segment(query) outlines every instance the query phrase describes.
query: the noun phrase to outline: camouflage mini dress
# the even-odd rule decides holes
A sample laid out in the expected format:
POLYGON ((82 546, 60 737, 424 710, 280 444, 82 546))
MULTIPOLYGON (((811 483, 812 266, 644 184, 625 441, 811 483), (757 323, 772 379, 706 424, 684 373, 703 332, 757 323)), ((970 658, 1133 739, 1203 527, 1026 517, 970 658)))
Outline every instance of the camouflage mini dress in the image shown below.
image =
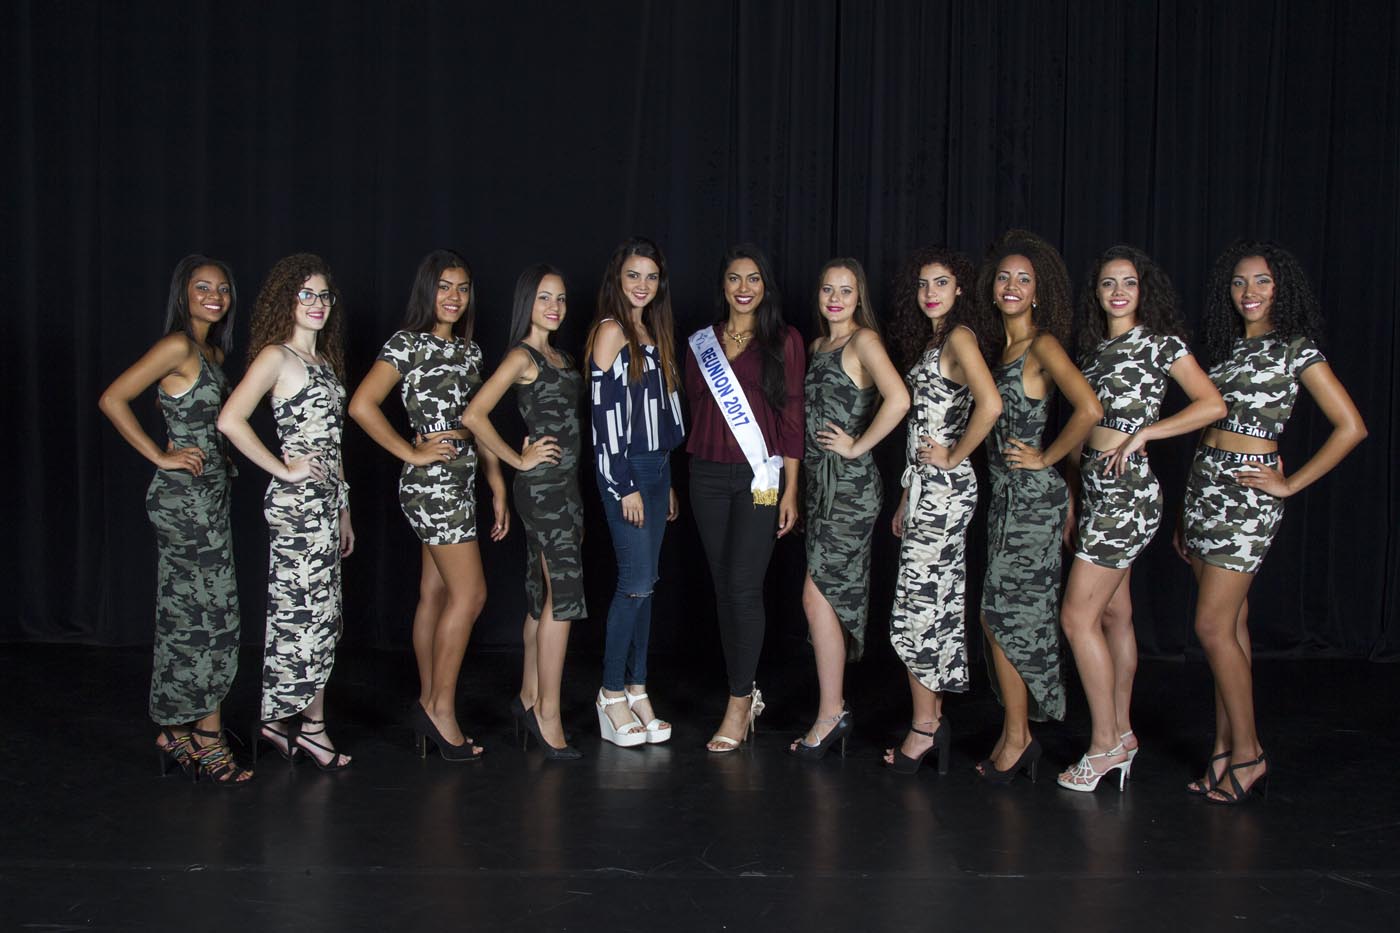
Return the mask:
POLYGON ((811 353, 804 384, 805 436, 804 460, 807 569, 815 585, 834 610, 847 635, 848 660, 858 660, 863 653, 865 629, 867 623, 872 530, 882 501, 882 482, 871 451, 850 460, 819 446, 815 435, 830 421, 855 438, 867 430, 880 396, 874 386, 858 389, 840 362, 847 342, 841 348, 811 353))
MULTIPOLYGON (((482 353, 476 342, 439 338, 430 332, 396 331, 376 358, 391 364, 401 376, 401 399, 415 436, 462 429, 461 419, 472 396, 482 384, 482 353)), ((447 438, 457 450, 456 458, 419 467, 405 462, 400 474, 399 493, 400 506, 419 539, 428 545, 445 545, 475 540, 477 536, 475 510, 476 447, 469 439, 447 438)))
MULTIPOLYGON (((1022 678, 1029 693, 1029 715, 1032 720, 1063 719, 1065 703, 1060 664, 1058 612, 1061 567, 1060 542, 1068 508, 1068 490, 1056 469, 1024 470, 1009 468, 1001 454, 1013 438, 1040 448, 1053 390, 1040 400, 1026 397, 1022 381, 1026 353, 1017 359, 992 369, 1004 407, 986 442, 992 494, 988 516, 988 554, 981 609, 993 638, 1022 678)), ((986 659, 994 690, 999 690, 990 652, 986 659)))
MULTIPOLYGON (((1204 445, 1199 445, 1189 474, 1183 512, 1183 536, 1187 551, 1209 564, 1241 573, 1257 573, 1284 516, 1283 500, 1266 492, 1239 484, 1234 475, 1238 469, 1259 464, 1276 467, 1278 453, 1248 454, 1228 451, 1204 445)), ((1299 378, 1308 367, 1326 360, 1316 345, 1304 335, 1285 340, 1271 333, 1237 340, 1230 357, 1211 368, 1209 375, 1227 404, 1227 416, 1211 425, 1221 430, 1267 440, 1277 440, 1289 418, 1297 396, 1299 378)))
POLYGON ((969 676, 965 644, 966 534, 976 508, 979 487, 971 461, 966 458, 951 471, 918 462, 917 455, 924 435, 943 447, 953 447, 965 432, 973 402, 969 388, 951 381, 940 372, 941 346, 927 350, 906 376, 913 405, 907 428, 905 469, 901 482, 908 491, 890 625, 891 644, 912 675, 930 691, 966 692, 969 676))
POLYGON ((285 719, 304 710, 328 681, 341 631, 342 605, 339 516, 345 490, 339 476, 346 392, 330 365, 310 363, 284 345, 280 349, 303 362, 307 381, 299 391, 287 399, 271 398, 283 458, 316 455, 325 478, 289 484, 274 476, 264 498, 264 513, 270 530, 269 595, 261 709, 261 720, 285 719))
POLYGON ((230 481, 234 471, 225 439, 215 425, 229 388, 223 370, 200 354, 200 371, 192 386, 178 397, 157 390, 169 440, 176 448, 197 447, 206 455, 199 477, 185 470, 155 472, 146 495, 147 514, 156 532, 158 558, 157 604, 149 710, 152 720, 161 725, 188 724, 217 710, 230 688, 237 671, 240 617, 230 530, 230 481))
MULTIPOLYGON (((1157 531, 1162 515, 1162 491, 1144 453, 1131 456, 1122 475, 1111 475, 1105 459, 1086 445, 1080 458, 1081 504, 1075 558, 1113 569, 1127 569, 1157 531)), ((1190 352, 1183 341, 1173 336, 1155 334, 1139 324, 1119 336, 1100 342, 1082 370, 1105 410, 1099 425, 1130 435, 1157 421, 1172 365, 1190 352)))
POLYGON ((565 355, 564 366, 554 367, 543 355, 523 342, 519 344, 536 365, 538 376, 532 383, 516 385, 518 408, 530 438, 553 436, 561 447, 559 463, 541 463, 531 470, 516 473, 513 486, 516 508, 525 527, 527 544, 526 591, 529 614, 539 620, 545 603, 545 584, 542 560, 548 569, 554 619, 575 620, 586 617, 581 556, 583 509, 577 473, 581 446, 580 409, 583 376, 565 355))

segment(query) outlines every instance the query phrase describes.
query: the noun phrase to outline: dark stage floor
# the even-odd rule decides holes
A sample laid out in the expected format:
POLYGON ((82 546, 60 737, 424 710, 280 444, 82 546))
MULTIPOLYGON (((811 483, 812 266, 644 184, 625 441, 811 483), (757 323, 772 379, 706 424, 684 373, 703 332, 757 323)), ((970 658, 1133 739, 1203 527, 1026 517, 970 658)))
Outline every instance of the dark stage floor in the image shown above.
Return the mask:
MULTIPOLYGON (((755 748, 722 757, 702 750, 724 703, 718 670, 701 677, 659 658, 651 681, 662 712, 678 723, 672 744, 632 751, 599 745, 591 703, 597 671, 581 657, 568 672, 566 717, 586 760, 554 764, 510 746, 507 706, 518 661, 509 654, 472 654, 464 681, 463 718, 490 749, 485 761, 467 766, 416 758, 400 718, 414 689, 408 655, 347 651, 331 683, 334 736, 357 760, 345 774, 321 774, 304 765, 290 777, 275 757, 249 787, 228 791, 158 776, 144 709, 146 651, 10 646, 0 649, 5 781, 0 839, 0 927, 7 929, 407 929, 732 930, 1019 929, 1219 929, 1392 930, 1400 919, 1400 798, 1396 667, 1354 662, 1259 662, 1261 725, 1276 777, 1268 800, 1234 810, 1207 806, 1181 792, 1208 752, 1209 674, 1202 663, 1143 662, 1135 725, 1144 744, 1127 794, 1105 785, 1093 796, 1058 790, 1048 768, 1037 784, 985 787, 970 768, 993 741, 999 713, 985 684, 948 705, 956 736, 952 773, 901 778, 877 767, 878 748, 898 734, 904 713, 903 685, 855 668, 849 693, 858 724, 850 756, 807 765, 782 753, 816 701, 810 671, 765 675, 768 707, 755 748)), ((1075 690, 1069 722, 1039 729, 1049 764, 1062 765, 1081 751, 1088 727, 1075 690)), ((247 653, 230 710, 252 715, 257 658, 247 653)))

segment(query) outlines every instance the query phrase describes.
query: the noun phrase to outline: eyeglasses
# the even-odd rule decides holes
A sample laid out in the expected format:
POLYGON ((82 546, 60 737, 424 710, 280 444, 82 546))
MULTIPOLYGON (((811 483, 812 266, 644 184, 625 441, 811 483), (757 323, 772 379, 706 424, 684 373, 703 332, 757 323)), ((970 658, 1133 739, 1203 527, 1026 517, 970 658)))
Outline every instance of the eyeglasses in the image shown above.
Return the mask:
POLYGON ((318 293, 308 289, 302 289, 297 291, 295 296, 300 304, 307 306, 311 306, 319 302, 326 307, 334 306, 337 300, 337 295, 329 291, 325 291, 318 293))

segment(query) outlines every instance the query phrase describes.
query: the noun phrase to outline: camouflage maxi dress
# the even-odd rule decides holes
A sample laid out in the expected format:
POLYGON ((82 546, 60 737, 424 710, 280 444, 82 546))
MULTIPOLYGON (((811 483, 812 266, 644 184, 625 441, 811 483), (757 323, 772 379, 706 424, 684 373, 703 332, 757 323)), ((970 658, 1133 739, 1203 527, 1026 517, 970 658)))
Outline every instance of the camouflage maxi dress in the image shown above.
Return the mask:
POLYGON ((233 471, 226 441, 215 425, 229 388, 223 371, 201 354, 200 372, 192 386, 178 397, 157 390, 169 440, 178 448, 197 447, 206 455, 200 477, 185 471, 157 470, 146 493, 147 514, 156 532, 158 555, 157 606, 149 709, 152 720, 161 725, 186 724, 218 710, 232 683, 237 670, 240 618, 230 530, 230 481, 233 471))
POLYGON ((579 408, 582 390, 582 376, 566 356, 563 367, 553 367, 541 353, 521 342, 535 364, 539 376, 532 382, 515 386, 520 414, 532 439, 553 435, 561 448, 558 464, 542 463, 531 470, 517 473, 513 485, 516 507, 526 530, 527 549, 526 588, 528 613, 538 620, 542 616, 545 599, 545 584, 541 561, 547 565, 552 599, 552 615, 557 620, 576 620, 586 617, 581 556, 583 524, 582 501, 577 477, 581 439, 579 408))
POLYGON ((284 345, 281 349, 301 361, 306 369, 306 384, 290 398, 271 400, 284 458, 316 454, 325 478, 289 484, 273 476, 265 495, 264 512, 270 532, 269 593, 260 718, 264 721, 287 718, 304 710, 328 681, 341 631, 342 598, 339 541, 342 485, 339 474, 346 391, 329 365, 308 363, 284 345))
MULTIPOLYGON (((1017 359, 993 369, 1004 410, 986 441, 992 493, 988 517, 988 555, 981 610, 991 634, 1024 682, 1029 694, 1029 715, 1032 720, 1063 719, 1065 703, 1060 664, 1058 612, 1061 562, 1060 541, 1068 510, 1068 491, 1062 476, 1052 467, 1039 470, 1010 469, 1001 454, 1012 438, 1040 448, 1053 389, 1041 400, 1025 396, 1023 375, 1026 353, 1017 359)), ((994 690, 1000 691, 989 651, 987 662, 994 690)))
POLYGON ((847 636, 847 660, 854 661, 862 657, 867 619, 872 530, 882 502, 882 482, 871 451, 851 460, 818 446, 816 435, 830 421, 853 437, 859 437, 870 424, 879 396, 874 386, 859 390, 842 367, 842 354, 849 341, 839 349, 811 354, 804 385, 805 435, 804 461, 807 568, 816 586, 834 610, 847 636))
POLYGON ((908 491, 890 627, 891 642, 901 660, 922 685, 932 691, 966 692, 969 678, 965 639, 966 535, 978 502, 978 481, 971 462, 967 457, 951 471, 916 461, 922 435, 930 437, 937 445, 952 448, 965 432, 972 405, 971 391, 941 375, 941 346, 926 351, 907 376, 913 407, 907 426, 906 467, 901 481, 908 491))

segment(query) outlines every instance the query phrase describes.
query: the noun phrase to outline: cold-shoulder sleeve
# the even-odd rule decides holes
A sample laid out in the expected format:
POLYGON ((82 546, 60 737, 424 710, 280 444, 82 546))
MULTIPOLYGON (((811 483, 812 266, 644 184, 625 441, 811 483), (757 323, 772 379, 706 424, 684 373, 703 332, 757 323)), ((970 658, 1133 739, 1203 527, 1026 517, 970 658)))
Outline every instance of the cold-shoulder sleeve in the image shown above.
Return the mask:
POLYGON ((620 352, 607 371, 600 370, 593 361, 589 360, 592 435, 600 488, 619 500, 637 490, 626 455, 629 441, 627 355, 625 350, 620 352))

